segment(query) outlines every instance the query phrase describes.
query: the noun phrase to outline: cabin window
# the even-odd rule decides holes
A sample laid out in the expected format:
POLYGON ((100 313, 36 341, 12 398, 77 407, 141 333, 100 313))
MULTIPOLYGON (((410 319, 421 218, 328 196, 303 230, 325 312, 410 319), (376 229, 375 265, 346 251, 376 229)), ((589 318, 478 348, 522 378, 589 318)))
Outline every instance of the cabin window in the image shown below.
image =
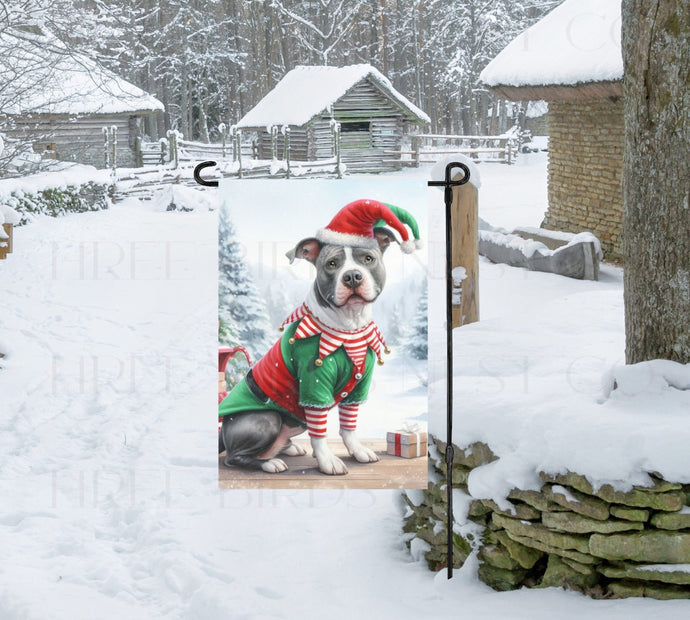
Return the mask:
POLYGON ((372 148, 371 125, 370 121, 341 121, 341 148, 346 149, 372 148))
POLYGON ((348 121, 344 122, 341 122, 341 133, 369 132, 371 123, 368 121, 348 121))

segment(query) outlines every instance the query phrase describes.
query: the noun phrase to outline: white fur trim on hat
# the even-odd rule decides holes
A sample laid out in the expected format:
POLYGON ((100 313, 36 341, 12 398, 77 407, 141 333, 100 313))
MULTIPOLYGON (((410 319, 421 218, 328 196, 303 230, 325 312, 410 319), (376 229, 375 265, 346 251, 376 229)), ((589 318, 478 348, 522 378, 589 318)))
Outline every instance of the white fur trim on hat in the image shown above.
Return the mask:
POLYGON ((317 240, 329 244, 357 247, 374 248, 378 247, 378 241, 373 237, 367 237, 359 235, 339 232, 327 228, 323 228, 317 231, 316 236, 317 240))
POLYGON ((414 241, 415 247, 418 250, 423 248, 424 247, 424 243, 421 239, 417 239, 414 241))
POLYGON ((410 239, 404 241, 399 245, 401 245, 401 249, 403 253, 410 254, 414 252, 416 247, 416 244, 414 240, 410 239))

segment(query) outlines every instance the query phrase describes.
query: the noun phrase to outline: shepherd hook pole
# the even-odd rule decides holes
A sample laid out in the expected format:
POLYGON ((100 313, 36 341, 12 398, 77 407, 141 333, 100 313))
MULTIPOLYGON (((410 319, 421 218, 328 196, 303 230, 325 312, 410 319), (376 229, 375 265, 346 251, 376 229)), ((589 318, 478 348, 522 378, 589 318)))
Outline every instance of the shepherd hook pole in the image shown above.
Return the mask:
POLYGON ((447 365, 446 369, 447 397, 447 445, 445 453, 447 497, 447 578, 451 579, 453 575, 453 533, 452 529, 453 521, 452 498, 452 468, 454 453, 452 442, 453 403, 453 356, 452 313, 452 296, 453 286, 451 249, 452 245, 452 222, 451 211, 453 196, 453 187, 462 185, 468 182, 470 178, 470 171, 468 166, 459 162, 450 162, 445 169, 445 181, 428 181, 429 186, 444 187, 445 215, 446 224, 445 247, 446 259, 445 263, 446 277, 446 309, 447 365), (465 175, 457 181, 452 180, 451 171, 455 168, 461 168, 465 175))

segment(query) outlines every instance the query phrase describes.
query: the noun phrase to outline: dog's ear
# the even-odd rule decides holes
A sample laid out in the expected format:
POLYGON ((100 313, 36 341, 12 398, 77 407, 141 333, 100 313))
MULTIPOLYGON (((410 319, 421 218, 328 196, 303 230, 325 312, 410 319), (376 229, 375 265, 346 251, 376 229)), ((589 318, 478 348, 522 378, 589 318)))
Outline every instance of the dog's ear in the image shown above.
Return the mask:
POLYGON ((316 260, 322 247, 321 242, 314 238, 306 238, 299 242, 294 249, 289 250, 286 254, 292 264, 296 258, 299 259, 299 258, 307 260, 313 264, 316 260))
POLYGON ((375 227, 373 230, 376 239, 379 245, 379 247, 382 253, 389 247, 392 242, 398 242, 392 231, 386 228, 382 227, 375 227))

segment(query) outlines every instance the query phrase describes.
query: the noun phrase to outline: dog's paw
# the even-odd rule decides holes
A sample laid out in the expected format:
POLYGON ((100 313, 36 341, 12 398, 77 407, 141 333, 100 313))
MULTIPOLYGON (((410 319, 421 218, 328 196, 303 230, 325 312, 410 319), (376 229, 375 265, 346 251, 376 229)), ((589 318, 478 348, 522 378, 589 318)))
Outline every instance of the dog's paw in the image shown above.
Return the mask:
POLYGON ((371 462, 375 462, 379 461, 379 458, 374 451, 365 446, 360 444, 360 445, 354 448, 350 453, 358 462, 363 463, 371 462))
POLYGON ((328 475, 343 475, 348 473, 348 469, 340 458, 332 454, 326 457, 317 457, 318 467, 321 472, 328 475))
POLYGON ((294 443, 290 442, 280 453, 287 456, 302 456, 307 453, 306 449, 294 443))
POLYGON ((341 429, 340 434, 343 440, 343 442, 349 454, 359 462, 363 463, 379 461, 379 458, 374 451, 362 444, 353 430, 349 430, 341 429))
POLYGON ((270 473, 279 473, 287 470, 288 466, 280 459, 276 458, 272 458, 264 462, 261 467, 263 471, 270 473))

